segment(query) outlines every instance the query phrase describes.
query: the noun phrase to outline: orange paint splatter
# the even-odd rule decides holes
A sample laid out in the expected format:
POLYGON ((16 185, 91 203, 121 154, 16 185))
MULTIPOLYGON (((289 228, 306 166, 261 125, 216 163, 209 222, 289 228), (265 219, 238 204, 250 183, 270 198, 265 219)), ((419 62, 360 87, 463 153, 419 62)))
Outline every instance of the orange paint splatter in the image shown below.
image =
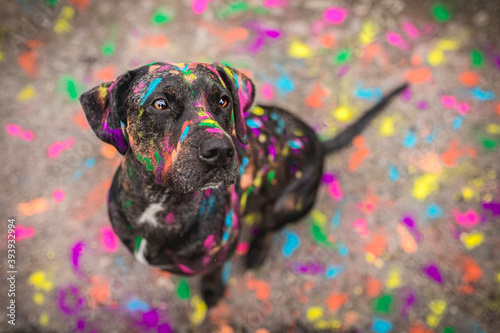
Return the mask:
POLYGON ((387 241, 385 235, 381 234, 379 234, 374 236, 372 240, 369 244, 365 246, 365 252, 373 254, 375 257, 379 257, 383 252, 384 251, 387 244, 387 241))
POLYGON ((349 311, 345 314, 344 318, 344 322, 345 326, 349 327, 356 323, 356 322, 359 318, 359 314, 357 312, 353 311, 349 311))
POLYGON ((465 71, 467 72, 462 72, 459 77, 460 82, 464 85, 469 87, 476 86, 480 83, 479 82, 478 75, 475 73, 471 71, 465 71))
POLYGON ((216 36, 220 39, 224 41, 223 48, 229 48, 235 43, 247 39, 249 35, 249 30, 239 27, 226 28, 223 26, 219 26, 206 21, 203 21, 198 24, 208 31, 212 35, 216 36))
POLYGON ((432 330, 425 328, 427 327, 423 324, 418 322, 416 323, 414 323, 410 329, 409 333, 432 333, 432 330))
POLYGON ((366 291, 368 296, 372 298, 375 297, 381 292, 382 288, 382 283, 376 279, 370 276, 367 280, 366 283, 366 291))
POLYGON ((432 78, 432 73, 430 69, 426 67, 423 67, 415 69, 409 70, 405 72, 405 77, 407 81, 411 83, 420 84, 424 83, 432 78))
POLYGON ((148 35, 142 38, 139 43, 139 47, 142 48, 157 48, 166 47, 168 43, 168 40, 166 36, 159 34, 155 35, 148 35))
POLYGON ((85 11, 88 7, 90 3, 91 0, 70 0, 69 2, 74 5, 77 9, 81 11, 85 11))
POLYGON ((98 276, 92 276, 91 280, 92 282, 92 286, 90 292, 90 297, 89 306, 93 308, 101 304, 110 304, 112 300, 111 299, 111 293, 109 287, 109 283, 106 279, 102 279, 98 276))
POLYGON ((41 198, 35 199, 28 202, 23 202, 19 203, 17 208, 20 212, 26 216, 32 216, 47 211, 49 208, 49 201, 45 198, 41 198))
POLYGON ((74 210, 75 212, 72 217, 74 219, 79 222, 83 222, 89 218, 95 215, 100 208, 107 202, 107 195, 111 184, 111 180, 106 180, 93 188, 90 192, 81 202, 74 210))
POLYGON ((399 233, 401 240, 401 246, 406 253, 415 253, 418 249, 418 245, 417 243, 409 231, 403 225, 399 224, 398 224, 396 228, 398 233, 399 233))
POLYGON ((38 56, 38 52, 34 50, 29 50, 31 51, 26 51, 21 54, 18 58, 18 63, 23 70, 26 74, 27 75, 32 78, 36 78, 38 75, 38 66, 37 62, 38 56))
POLYGON ((497 103, 496 111, 497 115, 499 115, 500 117, 500 102, 498 105, 497 103))
POLYGON ((439 155, 435 153, 427 153, 422 160, 417 161, 415 164, 417 167, 424 171, 435 174, 439 174, 438 175, 442 173, 442 166, 440 162, 439 155))
POLYGON ((323 106, 323 98, 327 96, 328 91, 324 88, 322 87, 320 82, 315 82, 313 89, 306 99, 305 102, 306 105, 313 108, 319 108, 323 106))
POLYGON ((385 52, 385 51, 381 45, 377 43, 371 43, 364 48, 362 58, 363 66, 369 66, 378 59, 380 62, 383 68, 387 70, 391 67, 391 63, 389 58, 385 52))
POLYGON ((321 45, 325 48, 331 48, 335 46, 335 38, 333 34, 329 33, 322 35, 320 38, 321 45))
POLYGON ((474 283, 475 283, 482 277, 483 273, 482 269, 472 257, 464 255, 460 258, 463 270, 464 270, 464 274, 462 277, 462 281, 467 284, 474 283))
POLYGON ((475 148, 471 146, 460 146, 458 140, 451 140, 449 147, 441 156, 441 160, 444 165, 450 167, 457 167, 457 159, 466 154, 473 158, 477 157, 477 152, 475 148))
POLYGON ((347 293, 332 293, 327 300, 327 305, 330 310, 334 312, 335 312, 348 300, 349 296, 347 293))
POLYGON ((93 78, 98 81, 102 81, 106 82, 113 81, 115 78, 116 65, 112 64, 97 70, 92 74, 93 78))
POLYGON ((249 277, 247 281, 247 288, 256 291, 256 298, 262 301, 266 301, 269 299, 270 293, 270 289, 269 285, 265 282, 261 280, 256 279, 253 277, 249 277))
POLYGON ((421 57, 417 54, 413 54, 411 57, 411 65, 415 67, 421 65, 422 61, 421 57))
POLYGON ((101 147, 100 151, 104 158, 105 157, 107 159, 113 159, 118 153, 115 147, 109 144, 103 142, 101 145, 101 147))
POLYGON ((365 146, 365 141, 364 137, 360 136, 357 136, 353 141, 353 146, 357 148, 355 152, 351 153, 349 157, 349 170, 351 171, 355 171, 360 165, 364 160, 370 156, 371 152, 369 148, 365 146))
POLYGON ((72 119, 73 121, 81 130, 86 131, 90 129, 90 126, 87 120, 83 111, 83 110, 80 109, 77 113, 75 113, 72 119))

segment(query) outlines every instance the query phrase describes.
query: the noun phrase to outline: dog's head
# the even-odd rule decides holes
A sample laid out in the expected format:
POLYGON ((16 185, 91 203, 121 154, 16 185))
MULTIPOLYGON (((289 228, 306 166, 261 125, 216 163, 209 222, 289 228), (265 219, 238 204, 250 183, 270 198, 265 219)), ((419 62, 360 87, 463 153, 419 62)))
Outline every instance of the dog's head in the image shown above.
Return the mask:
POLYGON ((238 164, 233 138, 235 137, 243 144, 247 143, 244 113, 250 108, 254 98, 254 88, 252 82, 240 72, 218 63, 213 64, 190 62, 173 64, 165 63, 155 63, 130 71, 111 82, 105 83, 82 94, 80 100, 87 118, 96 135, 103 141, 114 145, 121 154, 130 154, 142 163, 145 170, 150 173, 157 183, 168 187, 172 191, 183 193, 222 186, 230 186, 236 181, 238 164))

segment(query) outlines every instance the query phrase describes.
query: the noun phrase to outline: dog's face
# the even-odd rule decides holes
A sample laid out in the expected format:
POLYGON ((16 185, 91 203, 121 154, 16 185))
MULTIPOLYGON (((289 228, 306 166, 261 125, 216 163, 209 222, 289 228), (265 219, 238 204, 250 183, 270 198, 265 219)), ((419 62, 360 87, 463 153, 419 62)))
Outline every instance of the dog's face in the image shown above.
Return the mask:
POLYGON ((191 62, 178 64, 160 63, 151 64, 126 73, 113 82, 106 83, 82 94, 80 99, 87 118, 94 131, 101 140, 113 144, 121 154, 130 154, 142 163, 145 172, 149 172, 157 184, 163 185, 175 192, 184 193, 234 184, 237 177, 238 162, 233 137, 236 136, 241 143, 247 143, 244 115, 253 102, 254 90, 253 84, 245 75, 224 65, 191 62))

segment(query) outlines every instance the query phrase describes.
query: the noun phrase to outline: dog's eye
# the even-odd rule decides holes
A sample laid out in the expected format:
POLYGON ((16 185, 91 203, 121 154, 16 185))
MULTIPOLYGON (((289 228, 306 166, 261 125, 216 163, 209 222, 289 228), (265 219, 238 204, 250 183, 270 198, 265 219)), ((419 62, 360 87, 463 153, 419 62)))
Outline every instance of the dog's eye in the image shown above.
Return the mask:
POLYGON ((219 105, 224 108, 228 105, 228 99, 225 97, 221 97, 221 99, 219 101, 219 105))
POLYGON ((162 99, 158 99, 154 101, 153 105, 156 109, 160 110, 164 110, 168 108, 168 104, 167 104, 166 100, 162 99))

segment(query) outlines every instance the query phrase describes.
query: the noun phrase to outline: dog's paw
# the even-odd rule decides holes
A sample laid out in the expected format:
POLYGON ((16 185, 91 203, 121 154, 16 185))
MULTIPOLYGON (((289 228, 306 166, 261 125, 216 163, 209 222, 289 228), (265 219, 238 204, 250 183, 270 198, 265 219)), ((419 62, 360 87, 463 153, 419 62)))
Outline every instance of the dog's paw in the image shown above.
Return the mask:
POLYGON ((218 302, 223 296, 225 292, 225 287, 222 281, 215 282, 208 279, 202 278, 201 283, 201 291, 202 297, 208 308, 213 306, 218 303, 218 302))

